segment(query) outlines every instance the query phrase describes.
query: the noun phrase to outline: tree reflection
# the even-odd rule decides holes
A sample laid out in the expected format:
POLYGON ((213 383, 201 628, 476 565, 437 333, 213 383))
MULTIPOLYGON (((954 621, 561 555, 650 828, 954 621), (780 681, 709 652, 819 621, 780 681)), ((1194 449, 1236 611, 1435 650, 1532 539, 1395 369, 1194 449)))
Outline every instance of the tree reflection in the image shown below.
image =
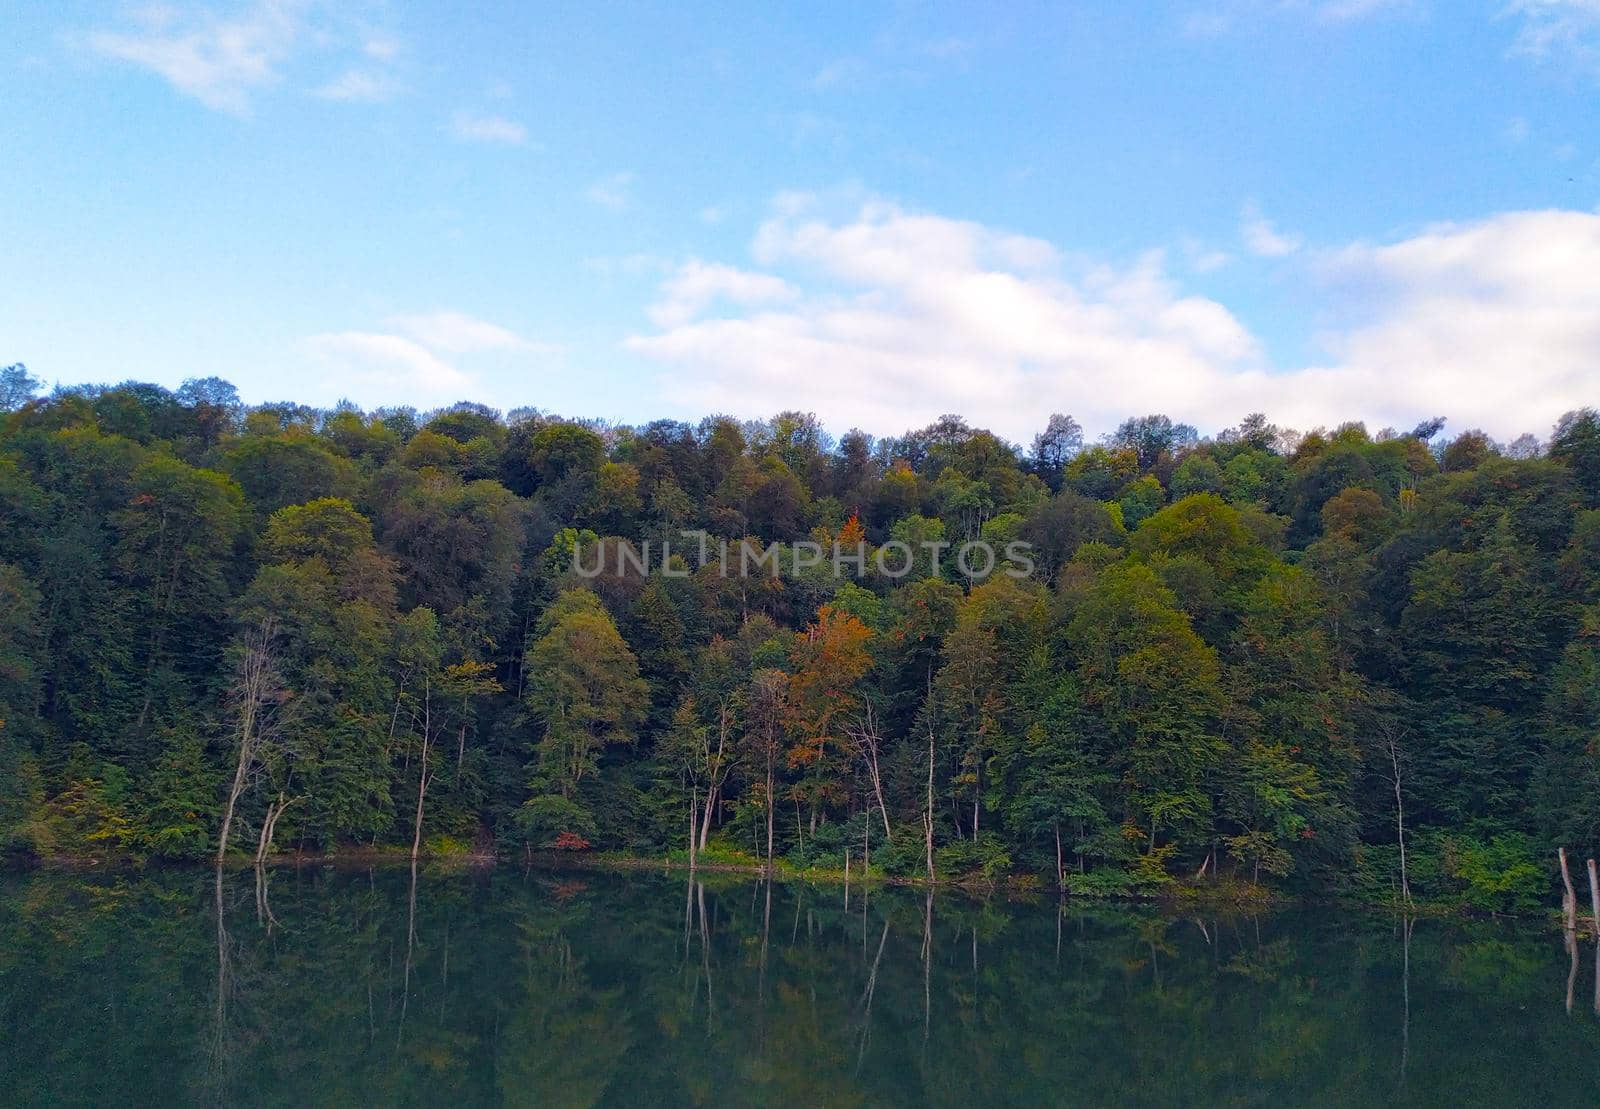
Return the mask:
POLYGON ((683 887, 653 879, 438 872, 423 868, 365 872, 287 869, 253 875, 255 912, 242 873, 153 872, 129 877, 45 873, 0 880, 0 1062, 11 1100, 33 1103, 109 1100, 239 1102, 572 1104, 748 1101, 847 1104, 1038 1102, 1382 1102, 1426 1090, 1429 1100, 1574 1103, 1587 1099, 1600 1065, 1600 1022, 1553 1013, 1560 964, 1575 984, 1573 956, 1535 926, 1371 921, 1292 914, 1208 919, 1112 905, 1015 904, 886 889, 855 891, 848 914, 837 892, 698 873, 683 887))

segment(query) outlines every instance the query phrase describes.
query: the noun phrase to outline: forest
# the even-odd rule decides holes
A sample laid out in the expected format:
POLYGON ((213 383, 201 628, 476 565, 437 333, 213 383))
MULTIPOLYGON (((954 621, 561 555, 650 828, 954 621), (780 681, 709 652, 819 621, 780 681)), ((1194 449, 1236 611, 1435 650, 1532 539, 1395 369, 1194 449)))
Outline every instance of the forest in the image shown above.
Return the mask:
POLYGON ((44 389, 20 364, 0 371, 0 852, 23 859, 245 859, 360 851, 421 856, 603 852, 814 872, 866 864, 883 876, 1034 884, 1089 895, 1141 894, 1206 883, 1517 912, 1550 905, 1556 847, 1592 854, 1600 844, 1600 418, 1587 408, 1507 445, 1434 418, 1413 429, 1278 428, 1256 413, 1211 438, 1163 415, 1136 417, 1092 442, 1070 416, 1040 412, 1038 436, 1020 446, 953 416, 889 439, 854 430, 834 439, 807 413, 625 426, 464 403, 436 411, 243 403, 225 380, 44 389), (725 560, 744 550, 803 543, 917 550, 914 572, 899 576, 788 564, 776 575, 728 574, 725 560), (1030 549, 1031 573, 968 577, 954 566, 956 545, 975 540, 1030 549), (574 553, 673 547, 672 572, 579 574, 574 553))

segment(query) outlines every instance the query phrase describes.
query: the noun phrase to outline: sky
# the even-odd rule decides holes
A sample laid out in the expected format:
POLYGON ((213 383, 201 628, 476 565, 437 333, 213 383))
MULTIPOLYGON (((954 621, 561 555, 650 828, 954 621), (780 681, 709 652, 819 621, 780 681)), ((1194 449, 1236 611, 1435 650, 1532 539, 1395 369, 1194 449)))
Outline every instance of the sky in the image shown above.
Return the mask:
POLYGON ((1547 432, 1563 411, 1600 403, 1600 0, 1230 0, 1158 3, 432 3, 296 0, 130 4, 0 0, 0 365, 20 361, 50 385, 223 376, 248 400, 435 407, 462 400, 624 422, 813 410, 830 430, 893 435, 952 411, 1023 445, 1058 411, 1101 434, 1129 416, 1160 412, 1214 433, 1253 411, 1300 430, 1352 420, 1405 429, 1431 415, 1505 439, 1547 432))

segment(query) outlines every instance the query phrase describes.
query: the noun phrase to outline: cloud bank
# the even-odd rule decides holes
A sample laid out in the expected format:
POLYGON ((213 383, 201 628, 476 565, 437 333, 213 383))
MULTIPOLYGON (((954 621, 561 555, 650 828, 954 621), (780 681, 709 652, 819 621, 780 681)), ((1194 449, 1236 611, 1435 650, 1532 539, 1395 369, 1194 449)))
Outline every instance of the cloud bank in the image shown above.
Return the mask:
POLYGON ((1275 366, 1248 327, 1225 304, 1181 289, 1156 251, 1121 267, 1070 257, 1045 241, 872 200, 844 217, 826 215, 814 197, 783 197, 752 240, 753 270, 690 261, 666 279, 651 315, 657 330, 629 338, 627 347, 670 368, 662 390, 693 410, 757 416, 788 408, 813 409, 830 427, 895 432, 954 411, 1020 442, 1029 439, 1052 411, 1070 411, 1092 430, 1105 431, 1129 415, 1163 411, 1214 431, 1255 410, 1300 429, 1352 419, 1403 427, 1436 413, 1504 437, 1546 429, 1567 409, 1600 401, 1600 305, 1592 276, 1600 271, 1600 215, 1567 211, 1512 212, 1471 224, 1441 225, 1404 241, 1302 252, 1295 273, 1338 308, 1343 322, 1319 338, 1328 358, 1313 365, 1275 366))

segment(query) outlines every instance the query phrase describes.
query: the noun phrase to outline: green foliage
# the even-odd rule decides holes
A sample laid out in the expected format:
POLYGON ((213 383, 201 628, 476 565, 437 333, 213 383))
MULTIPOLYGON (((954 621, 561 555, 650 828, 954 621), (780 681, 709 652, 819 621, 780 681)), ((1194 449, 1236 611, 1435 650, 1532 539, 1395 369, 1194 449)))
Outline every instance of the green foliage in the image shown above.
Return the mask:
POLYGON ((993 832, 980 832, 976 840, 958 839, 938 848, 935 854, 935 871, 938 876, 958 879, 978 877, 991 882, 1002 877, 1011 869, 1012 860, 1003 840, 993 832))
POLYGON ((500 842, 545 845, 563 836, 642 853, 682 847, 692 804, 710 843, 763 858, 767 839, 796 866, 836 868, 868 833, 884 873, 920 875, 930 817, 946 876, 1017 876, 1107 892, 1152 891, 1183 879, 1389 896, 1398 886, 1397 796, 1404 806, 1415 895, 1497 912, 1546 903, 1553 847, 1600 844, 1600 421, 1587 409, 1562 419, 1547 458, 1507 457, 1470 431, 1435 454, 1418 431, 1374 436, 1355 423, 1299 437, 1254 416, 1210 440, 1162 415, 1138 417, 1087 449, 1071 417, 1055 416, 1029 456, 954 416, 886 441, 851 432, 834 444, 809 414, 614 428, 463 403, 435 413, 242 405, 225 381, 73 389, 41 399, 24 370, 8 368, 0 433, 0 841, 8 851, 203 857, 232 802, 232 846, 248 851, 270 823, 282 848, 500 842), (850 581, 792 557, 803 540, 863 547, 869 569, 850 581), (956 549, 974 539, 1031 545, 980 582, 960 576, 956 549), (907 543, 910 573, 880 573, 871 553, 907 543), (779 573, 740 574, 740 559, 780 546, 779 573), (649 542, 657 563, 648 580, 615 564, 649 542))

